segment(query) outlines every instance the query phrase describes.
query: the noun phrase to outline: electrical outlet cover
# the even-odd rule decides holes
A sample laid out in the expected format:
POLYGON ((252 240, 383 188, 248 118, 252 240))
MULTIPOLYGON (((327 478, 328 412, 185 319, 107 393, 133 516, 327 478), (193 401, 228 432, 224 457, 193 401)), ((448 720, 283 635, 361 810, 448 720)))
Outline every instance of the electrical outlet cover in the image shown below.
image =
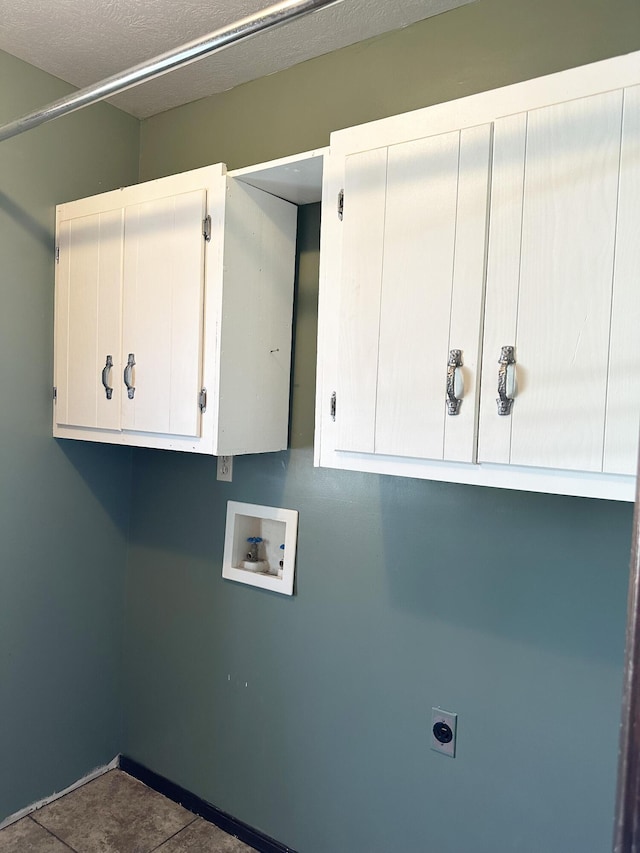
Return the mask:
POLYGON ((456 747, 457 721, 457 713, 446 711, 440 708, 434 707, 432 710, 431 749, 453 758, 455 757, 456 747))
POLYGON ((217 480, 221 481, 230 482, 232 481, 233 469, 233 456, 217 456, 217 480))

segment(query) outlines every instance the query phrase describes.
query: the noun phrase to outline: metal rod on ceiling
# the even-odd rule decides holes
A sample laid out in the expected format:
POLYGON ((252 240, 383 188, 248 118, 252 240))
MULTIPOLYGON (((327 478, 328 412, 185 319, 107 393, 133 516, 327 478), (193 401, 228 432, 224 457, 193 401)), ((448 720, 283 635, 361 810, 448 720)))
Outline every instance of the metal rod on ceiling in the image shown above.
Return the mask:
POLYGON ((8 139, 47 122, 100 101, 201 59, 260 32, 265 31, 306 15, 321 8, 340 3, 344 0, 285 0, 209 34, 110 77, 100 82, 79 90, 40 109, 25 115, 0 127, 0 142, 8 139))

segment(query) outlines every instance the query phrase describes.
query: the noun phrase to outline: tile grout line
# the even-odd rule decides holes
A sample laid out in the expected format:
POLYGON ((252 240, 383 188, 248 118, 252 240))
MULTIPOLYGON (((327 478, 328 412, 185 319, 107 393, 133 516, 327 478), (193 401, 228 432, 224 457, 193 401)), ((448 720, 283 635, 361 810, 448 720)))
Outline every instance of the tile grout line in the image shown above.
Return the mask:
POLYGON ((50 835, 55 838, 69 850, 73 853, 80 853, 76 849, 67 844, 64 840, 60 838, 53 832, 46 827, 41 824, 30 814, 27 817, 32 820, 35 824, 41 828, 50 835))
POLYGON ((178 835, 184 830, 190 826, 199 819, 199 815, 194 815, 193 819, 186 824, 174 833, 161 841, 157 846, 151 849, 148 853, 154 853, 160 849, 166 843, 174 838, 178 835))

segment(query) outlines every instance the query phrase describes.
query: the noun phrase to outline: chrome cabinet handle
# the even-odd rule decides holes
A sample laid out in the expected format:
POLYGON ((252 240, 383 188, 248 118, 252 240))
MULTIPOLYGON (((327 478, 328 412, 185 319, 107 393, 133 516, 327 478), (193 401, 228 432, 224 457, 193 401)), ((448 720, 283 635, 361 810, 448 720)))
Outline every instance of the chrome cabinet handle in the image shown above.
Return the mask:
POLYGON ((128 399, 134 399, 135 387, 131 384, 132 374, 132 370, 136 363, 134 354, 130 353, 128 356, 128 360, 124 370, 124 383, 127 389, 128 399))
POLYGON ((449 353, 447 372, 446 392, 447 396, 447 411, 448 415, 458 415, 464 391, 464 386, 462 373, 461 369, 463 365, 462 356, 462 351, 458 349, 452 349, 449 353))
POLYGON ((515 348, 512 346, 502 346, 499 360, 498 381, 498 385, 497 389, 498 393, 497 404, 499 416, 506 416, 510 415, 513 401, 516 393, 515 374, 515 348))
POLYGON ((105 390, 106 399, 111 401, 113 389, 109 384, 110 372, 113 365, 113 360, 111 355, 107 355, 105 365, 102 371, 101 378, 102 384, 105 390))

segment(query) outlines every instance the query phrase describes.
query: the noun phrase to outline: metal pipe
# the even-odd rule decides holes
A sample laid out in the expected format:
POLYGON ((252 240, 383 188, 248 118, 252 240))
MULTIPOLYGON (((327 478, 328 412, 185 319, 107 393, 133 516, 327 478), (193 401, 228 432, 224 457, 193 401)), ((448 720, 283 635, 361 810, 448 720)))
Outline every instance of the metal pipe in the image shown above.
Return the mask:
POLYGON ((100 101, 210 55, 248 37, 278 26, 324 7, 340 3, 344 0, 285 0, 226 27, 219 29, 202 38, 190 42, 179 48, 167 52, 74 93, 0 127, 0 141, 8 139, 49 121, 100 101))

